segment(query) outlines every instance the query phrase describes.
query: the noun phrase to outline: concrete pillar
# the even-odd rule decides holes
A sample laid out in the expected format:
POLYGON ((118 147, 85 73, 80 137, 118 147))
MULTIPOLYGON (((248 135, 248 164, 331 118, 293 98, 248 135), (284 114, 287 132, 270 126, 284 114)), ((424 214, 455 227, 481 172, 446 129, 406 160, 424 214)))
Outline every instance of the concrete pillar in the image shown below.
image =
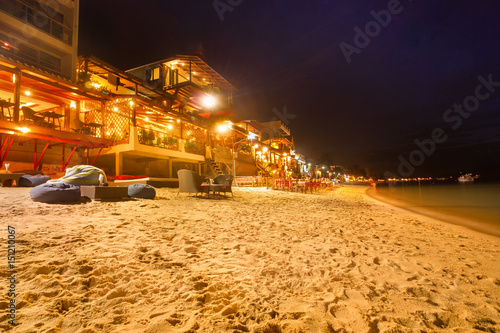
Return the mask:
POLYGON ((118 151, 115 155, 115 176, 117 176, 123 174, 123 154, 119 152, 118 151))
POLYGON ((168 162, 168 178, 177 178, 172 175, 172 159, 169 159, 168 162))

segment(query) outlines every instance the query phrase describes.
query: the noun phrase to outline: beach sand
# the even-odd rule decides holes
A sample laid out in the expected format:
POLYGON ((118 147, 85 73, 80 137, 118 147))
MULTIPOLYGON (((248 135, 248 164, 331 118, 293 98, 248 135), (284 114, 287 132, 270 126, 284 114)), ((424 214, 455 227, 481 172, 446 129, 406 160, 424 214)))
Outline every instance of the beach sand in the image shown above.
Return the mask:
POLYGON ((369 198, 360 187, 341 187, 315 194, 288 193, 258 188, 234 188, 235 199, 202 199, 182 194, 177 197, 175 189, 157 189, 157 199, 114 202, 93 201, 74 205, 51 205, 31 202, 27 188, 0 188, 0 240, 4 254, 0 259, 0 331, 19 332, 371 332, 500 332, 500 239, 393 207, 369 198), (7 225, 16 229, 16 327, 8 323, 8 306, 7 225))

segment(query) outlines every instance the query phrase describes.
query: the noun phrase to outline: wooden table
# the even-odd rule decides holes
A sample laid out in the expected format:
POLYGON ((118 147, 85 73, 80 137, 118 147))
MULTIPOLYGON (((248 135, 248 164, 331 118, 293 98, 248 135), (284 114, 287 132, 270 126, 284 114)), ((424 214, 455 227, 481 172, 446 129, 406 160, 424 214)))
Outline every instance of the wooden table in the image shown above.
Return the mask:
POLYGON ((80 186, 81 196, 84 196, 94 200, 96 199, 113 200, 120 200, 124 198, 129 198, 128 193, 128 187, 120 187, 98 186, 80 186))
POLYGON ((64 117, 64 115, 57 113, 53 111, 47 111, 43 112, 40 112, 36 113, 36 115, 44 118, 44 122, 46 117, 47 119, 47 124, 49 124, 49 126, 55 129, 56 128, 55 121, 57 118, 58 122, 58 129, 61 130, 61 127, 60 118, 64 117))
POLYGON ((104 125, 102 124, 91 122, 89 123, 84 123, 84 125, 88 127, 92 135, 96 136, 97 134, 97 129, 101 129, 104 125))
POLYGON ((222 187, 226 185, 220 184, 207 184, 209 185, 204 185, 204 190, 207 195, 208 199, 210 196, 210 192, 213 191, 213 198, 215 198, 215 193, 219 193, 220 194, 222 187))

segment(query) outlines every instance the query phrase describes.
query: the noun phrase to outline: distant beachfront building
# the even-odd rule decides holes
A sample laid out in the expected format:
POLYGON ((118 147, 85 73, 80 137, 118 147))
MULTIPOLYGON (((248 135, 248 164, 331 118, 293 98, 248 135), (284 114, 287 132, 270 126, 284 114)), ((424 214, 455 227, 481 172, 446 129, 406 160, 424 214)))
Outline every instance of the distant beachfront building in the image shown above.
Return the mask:
POLYGON ((1 0, 0 5, 0 40, 1 44, 0 53, 3 57, 21 62, 26 65, 34 67, 48 73, 57 75, 67 79, 74 79, 75 75, 78 40, 78 24, 79 0, 58 0, 48 1, 26 0, 1 0))

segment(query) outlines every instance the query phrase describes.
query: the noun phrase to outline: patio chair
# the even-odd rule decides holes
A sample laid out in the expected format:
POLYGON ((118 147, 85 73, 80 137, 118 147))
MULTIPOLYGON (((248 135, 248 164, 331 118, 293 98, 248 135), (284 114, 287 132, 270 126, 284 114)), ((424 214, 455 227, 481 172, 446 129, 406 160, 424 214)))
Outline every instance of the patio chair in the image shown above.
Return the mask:
POLYGON ((72 128, 72 130, 76 133, 80 134, 89 135, 91 134, 91 132, 87 124, 83 122, 79 119, 74 119, 73 122, 73 126, 74 124, 76 128, 72 128))
POLYGON ((213 183, 223 185, 220 189, 220 192, 224 192, 224 196, 229 191, 234 199, 234 195, 231 188, 234 177, 230 175, 222 174, 224 175, 220 175, 213 179, 213 183))
POLYGON ((24 107, 21 107, 21 111, 23 112, 24 120, 32 123, 35 125, 42 126, 44 121, 44 118, 40 116, 37 116, 35 111, 32 109, 26 106, 22 106, 24 107))
POLYGON ((196 197, 198 193, 205 193, 205 189, 201 187, 206 178, 200 176, 193 171, 186 169, 182 169, 177 171, 179 182, 179 189, 177 195, 182 192, 183 193, 196 193, 196 197))

